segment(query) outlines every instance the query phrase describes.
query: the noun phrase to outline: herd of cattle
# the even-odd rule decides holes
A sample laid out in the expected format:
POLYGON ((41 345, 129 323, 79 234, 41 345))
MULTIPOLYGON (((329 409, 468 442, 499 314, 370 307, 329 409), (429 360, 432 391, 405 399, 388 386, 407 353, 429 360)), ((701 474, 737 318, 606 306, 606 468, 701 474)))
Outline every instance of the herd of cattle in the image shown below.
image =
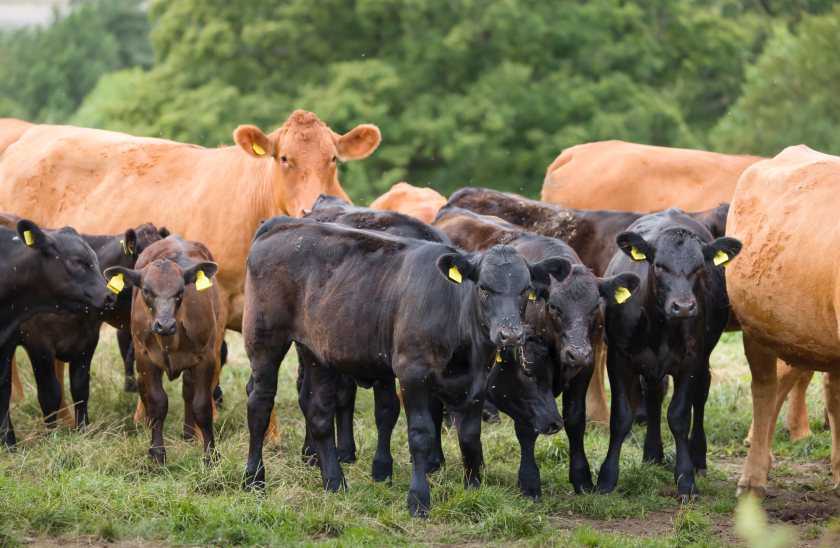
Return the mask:
POLYGON ((414 472, 406 501, 411 515, 426 515, 431 504, 427 475, 444 464, 440 430, 447 411, 455 422, 468 488, 480 485, 483 460, 480 432, 486 402, 512 417, 521 450, 519 485, 524 495, 538 499, 542 492, 534 448, 537 437, 567 430, 570 452, 570 481, 576 492, 611 492, 618 482, 620 448, 636 418, 647 420, 643 459, 662 463, 661 408, 671 375, 674 392, 666 415, 676 446, 674 477, 681 502, 698 495, 694 477, 707 469, 703 416, 711 379, 708 358, 725 329, 741 329, 752 374, 754 413, 750 449, 737 490, 765 495, 772 433, 783 400, 795 385, 788 426, 795 437, 809 433, 803 393, 814 370, 824 371, 826 410, 832 433, 831 472, 840 483, 840 285, 836 251, 840 241, 833 209, 840 189, 840 159, 798 145, 769 160, 611 141, 568 148, 549 166, 541 201, 483 188, 463 188, 449 198, 401 182, 367 208, 351 205, 338 180, 337 162, 368 157, 381 143, 379 128, 363 124, 340 136, 310 112, 298 111, 268 136, 253 125, 235 129, 235 146, 214 149, 99 130, 0 119, 0 246, 0 432, 9 448, 17 444, 10 414, 16 347, 29 353, 47 426, 52 428, 63 409, 63 364, 69 363, 73 424, 87 425, 90 366, 103 321, 115 326, 126 369, 126 390, 139 389, 138 418, 145 415, 152 432, 150 457, 165 461, 163 426, 169 404, 161 377, 183 378, 184 437, 202 439, 208 464, 217 457, 212 428, 226 328, 242 331, 252 371, 247 388, 250 441, 244 488, 264 488, 263 444, 277 435, 272 416, 280 365, 294 341, 299 360, 298 393, 307 428, 303 453, 319 465, 326 490, 347 487, 340 463, 354 460, 353 413, 357 386, 373 387, 378 441, 371 472, 377 482, 392 476, 391 435, 403 405, 414 472), (594 482, 584 446, 586 420, 610 424, 609 450, 594 482), (611 405, 606 404, 604 373, 611 385, 611 405))

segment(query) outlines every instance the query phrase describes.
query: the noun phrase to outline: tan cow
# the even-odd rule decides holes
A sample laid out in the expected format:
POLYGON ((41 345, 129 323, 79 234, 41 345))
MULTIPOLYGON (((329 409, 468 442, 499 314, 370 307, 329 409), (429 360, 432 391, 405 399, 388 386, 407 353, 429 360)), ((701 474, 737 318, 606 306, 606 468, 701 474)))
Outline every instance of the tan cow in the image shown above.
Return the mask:
POLYGON ((544 201, 581 209, 605 209, 644 212, 650 212, 677 206, 687 211, 698 211, 712 208, 731 199, 738 178, 745 169, 763 158, 754 156, 723 154, 696 150, 661 147, 612 140, 577 145, 564 150, 548 168, 541 196, 544 201))
POLYGON ((774 158, 758 163, 745 171, 738 183, 728 218, 727 233, 742 240, 744 244, 740 259, 727 268, 727 284, 732 307, 743 325, 745 344, 751 371, 755 430, 738 488, 738 492, 753 491, 760 495, 766 494, 770 444, 775 421, 776 359, 781 358, 796 368, 822 370, 832 439, 831 470, 835 482, 840 483, 840 306, 840 258, 836 252, 840 242, 840 226, 837 222, 838 190, 840 186, 840 157, 823 154, 800 145, 787 148, 774 158))
POLYGON ((399 182, 394 185, 385 193, 370 204, 370 209, 394 211, 409 215, 429 224, 433 222, 438 210, 446 204, 447 199, 435 190, 427 187, 423 188, 414 186, 404 182, 399 182))
POLYGON ((31 123, 16 119, 10 118, 0 118, 0 159, 9 146, 20 138, 20 136, 33 126, 31 123))
POLYGON ((7 149, 0 164, 0 210, 27 217, 49 226, 73 226, 82 233, 110 233, 147 222, 166 227, 186 239, 204 242, 220 265, 218 277, 222 299, 221 319, 228 328, 240 330, 245 263, 253 234, 262 220, 281 214, 300 217, 322 192, 348 200, 338 181, 337 162, 365 158, 375 150, 382 139, 378 127, 362 124, 342 136, 332 131, 311 112, 295 111, 281 127, 268 135, 253 125, 239 126, 234 132, 235 146, 210 149, 194 145, 92 129, 43 125, 32 127, 7 149))
MULTIPOLYGON (((548 168, 541 196, 543 201, 580 209, 608 209, 643 212, 651 212, 670 207, 678 207, 688 211, 706 210, 731 200, 738 178, 747 167, 763 159, 756 156, 723 154, 697 150, 662 147, 612 140, 577 145, 564 150, 548 168)), ((793 387, 786 424, 791 439, 801 439, 811 434, 805 403, 805 392, 813 373, 792 369, 780 360, 778 364, 779 390, 776 406, 780 409, 788 393, 793 387)), ((603 385, 603 363, 596 370, 587 399, 587 414, 598 423, 609 417, 603 385)))

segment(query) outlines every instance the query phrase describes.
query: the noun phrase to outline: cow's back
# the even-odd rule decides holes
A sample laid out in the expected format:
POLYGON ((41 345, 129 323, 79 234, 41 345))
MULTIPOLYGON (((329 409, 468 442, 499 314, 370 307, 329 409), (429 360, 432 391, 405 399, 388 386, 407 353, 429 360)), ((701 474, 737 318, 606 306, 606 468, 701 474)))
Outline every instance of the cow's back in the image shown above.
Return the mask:
POLYGON ((840 190, 840 158, 820 153, 801 145, 787 148, 774 158, 759 163, 746 170, 739 181, 729 214, 727 233, 743 241, 744 246, 740 255, 727 269, 727 283, 732 306, 747 332, 775 350, 787 361, 806 364, 810 368, 828 367, 840 357, 840 338, 838 334, 838 313, 840 309, 840 287, 837 283, 838 271, 837 249, 840 244, 840 226, 837 222, 837 197, 840 190))
POLYGON ((414 217, 428 224, 432 223, 439 209, 445 205, 447 201, 445 197, 433 189, 416 187, 404 182, 395 184, 384 194, 372 202, 370 206, 371 209, 380 210, 394 211, 414 217))
POLYGON ((544 201, 581 209, 602 209, 647 212, 673 207, 693 211, 709 209, 731 199, 739 176, 748 167, 762 158, 752 156, 723 154, 697 150, 660 147, 613 140, 576 145, 563 151, 548 168, 541 196, 544 201))
POLYGON ((33 124, 18 119, 10 118, 2 118, 0 121, 0 159, 8 147, 15 142, 28 130, 33 127, 33 124))

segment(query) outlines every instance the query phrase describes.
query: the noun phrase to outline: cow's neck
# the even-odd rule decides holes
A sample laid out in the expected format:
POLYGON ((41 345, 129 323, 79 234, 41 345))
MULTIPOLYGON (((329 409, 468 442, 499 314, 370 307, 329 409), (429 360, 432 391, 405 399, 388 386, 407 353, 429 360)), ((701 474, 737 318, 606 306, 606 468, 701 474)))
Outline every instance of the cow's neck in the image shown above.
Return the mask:
POLYGON ((42 276, 42 269, 43 261, 36 255, 41 252, 26 250, 18 246, 9 253, 3 253, 2 262, 5 270, 12 274, 6 278, 0 298, 0 345, 4 344, 22 322, 40 312, 51 310, 49 303, 45 304, 45 292, 38 283, 42 276))

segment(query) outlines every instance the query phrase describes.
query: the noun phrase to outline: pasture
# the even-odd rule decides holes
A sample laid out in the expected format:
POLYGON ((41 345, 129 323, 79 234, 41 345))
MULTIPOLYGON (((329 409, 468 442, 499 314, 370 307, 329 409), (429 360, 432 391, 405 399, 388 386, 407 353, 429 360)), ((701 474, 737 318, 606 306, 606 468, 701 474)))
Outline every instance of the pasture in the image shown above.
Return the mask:
MULTIPOLYGON (((217 468, 203 467, 200 446, 180 440, 183 411, 179 382, 166 385, 171 408, 165 427, 168 461, 163 467, 148 460, 148 431, 132 421, 137 396, 122 393, 122 369, 112 328, 105 329, 93 363, 91 397, 92 425, 81 435, 61 426, 56 433, 45 436, 28 359, 18 350, 26 398, 12 404, 12 415, 21 444, 15 454, 4 449, 0 462, 0 545, 24 543, 99 544, 114 542, 191 545, 274 544, 322 542, 337 544, 395 544, 506 543, 618 546, 730 545, 739 542, 733 526, 735 487, 746 451, 743 442, 751 417, 749 371, 741 349, 740 334, 726 334, 712 356, 713 385, 707 406, 706 425, 709 441, 709 476, 699 479, 700 500, 679 509, 671 469, 641 463, 643 427, 635 426, 622 451, 619 484, 614 494, 575 496, 568 480, 568 445, 565 433, 538 439, 536 456, 541 468, 544 499, 536 504, 521 497, 515 488, 519 453, 511 421, 503 416, 500 423, 482 425, 486 464, 484 486, 475 492, 462 490, 460 457, 454 428, 444 430, 445 468, 431 476, 432 508, 429 520, 409 519, 404 506, 411 472, 404 415, 400 417, 392 445, 396 462, 392 483, 373 483, 369 473, 375 441, 371 391, 360 389, 355 420, 358 463, 343 466, 350 491, 337 494, 324 493, 318 470, 303 463, 299 455, 304 423, 295 395, 296 357, 291 351, 282 367, 276 405, 283 442, 266 448, 266 494, 244 494, 240 489, 247 451, 247 426, 244 388, 250 370, 239 333, 228 332, 229 360, 221 376, 226 402, 215 424, 221 459, 217 468)), ((775 433, 775 467, 771 470, 770 497, 763 503, 771 524, 787 524, 803 546, 836 545, 840 540, 840 493, 833 489, 829 471, 830 435, 823 425, 821 383, 817 377, 809 389, 809 413, 814 436, 800 442, 789 442, 780 423, 775 433)), ((609 443, 606 430, 589 426, 586 437, 587 454, 596 474, 609 443)), ((673 437, 665 431, 666 461, 673 465, 673 437)))

